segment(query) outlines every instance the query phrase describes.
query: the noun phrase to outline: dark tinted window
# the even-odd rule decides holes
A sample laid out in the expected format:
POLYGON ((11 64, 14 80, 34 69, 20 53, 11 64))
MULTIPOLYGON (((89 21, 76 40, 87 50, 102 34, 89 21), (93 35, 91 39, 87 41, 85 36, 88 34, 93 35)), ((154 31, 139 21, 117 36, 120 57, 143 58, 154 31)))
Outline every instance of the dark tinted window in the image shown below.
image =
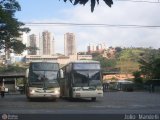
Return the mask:
POLYGON ((35 71, 44 71, 42 70, 46 71, 45 70, 51 71, 55 70, 59 70, 59 66, 58 63, 33 63, 31 64, 32 66, 32 70, 35 71))
POLYGON ((80 70, 84 69, 88 70, 89 68, 89 70, 100 69, 100 64, 96 63, 75 63, 74 66, 75 71, 76 70, 80 70))

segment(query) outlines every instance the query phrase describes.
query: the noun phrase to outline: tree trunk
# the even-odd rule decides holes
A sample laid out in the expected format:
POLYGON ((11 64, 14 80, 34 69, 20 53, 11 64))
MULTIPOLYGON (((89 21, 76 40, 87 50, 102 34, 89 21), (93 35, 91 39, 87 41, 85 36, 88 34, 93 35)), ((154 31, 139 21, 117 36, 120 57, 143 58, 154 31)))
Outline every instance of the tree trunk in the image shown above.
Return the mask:
POLYGON ((6 61, 10 60, 10 54, 9 49, 5 48, 5 63, 7 66, 8 62, 6 61))

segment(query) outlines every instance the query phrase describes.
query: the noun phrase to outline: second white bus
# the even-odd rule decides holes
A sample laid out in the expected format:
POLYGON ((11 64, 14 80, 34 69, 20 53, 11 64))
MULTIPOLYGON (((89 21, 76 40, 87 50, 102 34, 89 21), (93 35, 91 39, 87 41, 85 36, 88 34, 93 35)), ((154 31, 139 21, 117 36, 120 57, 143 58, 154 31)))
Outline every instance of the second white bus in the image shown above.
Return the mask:
POLYGON ((63 72, 63 79, 60 80, 60 87, 61 95, 62 97, 77 98, 91 98, 92 101, 96 101, 96 98, 99 97, 103 97, 103 92, 102 79, 100 63, 97 61, 74 61, 76 62, 71 62, 67 64, 67 65, 62 68, 60 73, 62 74, 63 72))

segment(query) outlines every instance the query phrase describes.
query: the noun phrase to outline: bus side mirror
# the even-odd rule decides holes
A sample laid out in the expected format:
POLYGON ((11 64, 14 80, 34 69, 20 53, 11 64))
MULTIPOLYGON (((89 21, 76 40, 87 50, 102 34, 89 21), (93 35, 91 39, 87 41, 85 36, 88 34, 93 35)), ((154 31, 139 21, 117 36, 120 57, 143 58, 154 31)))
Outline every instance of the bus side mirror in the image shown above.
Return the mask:
POLYGON ((29 70, 28 68, 26 71, 25 77, 28 78, 29 70))
POLYGON ((64 73, 62 69, 60 69, 60 78, 64 78, 64 73))

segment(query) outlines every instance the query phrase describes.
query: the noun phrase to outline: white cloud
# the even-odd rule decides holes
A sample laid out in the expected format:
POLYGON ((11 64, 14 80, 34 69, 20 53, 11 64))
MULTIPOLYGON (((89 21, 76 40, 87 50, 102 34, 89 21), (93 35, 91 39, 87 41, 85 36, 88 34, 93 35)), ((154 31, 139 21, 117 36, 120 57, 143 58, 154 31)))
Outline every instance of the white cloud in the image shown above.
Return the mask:
MULTIPOLYGON (((155 29, 143 28, 130 28, 108 27, 89 27, 71 26, 73 27, 65 26, 44 26, 40 27, 37 27, 31 31, 34 33, 37 33, 47 29, 48 30, 52 32, 53 32, 55 40, 56 52, 63 52, 64 38, 64 34, 67 32, 73 32, 76 34, 77 46, 77 50, 79 51, 83 51, 87 49, 87 45, 89 45, 89 43, 106 43, 108 47, 111 46, 116 46, 129 47, 133 46, 138 47, 149 47, 160 48, 160 41, 159 43, 160 35, 160 28, 155 29)), ((85 5, 87 6, 82 6, 78 5, 72 8, 65 10, 60 11, 61 15, 66 19, 55 18, 51 19, 35 20, 32 22, 63 22, 84 23, 88 23, 111 24, 125 24, 150 25, 160 25, 160 15, 159 13, 160 9, 159 4, 144 3, 122 2, 115 2, 111 9, 102 2, 99 6, 96 6, 94 11, 92 14, 90 11, 90 4, 85 5)))

